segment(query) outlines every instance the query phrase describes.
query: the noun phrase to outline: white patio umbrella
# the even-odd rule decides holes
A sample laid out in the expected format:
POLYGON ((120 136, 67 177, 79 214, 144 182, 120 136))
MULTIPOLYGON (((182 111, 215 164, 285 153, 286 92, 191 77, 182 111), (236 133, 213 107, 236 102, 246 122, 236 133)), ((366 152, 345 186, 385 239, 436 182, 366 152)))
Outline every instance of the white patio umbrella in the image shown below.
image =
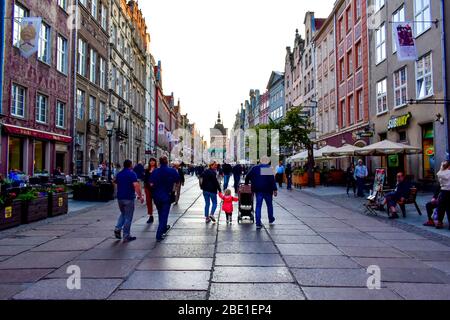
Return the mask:
POLYGON ((323 155, 325 157, 339 158, 340 157, 350 157, 355 155, 355 152, 361 149, 360 147, 355 146, 348 144, 346 144, 341 147, 336 149, 336 150, 328 152, 324 152, 323 155))
POLYGON ((336 151, 337 149, 336 147, 330 146, 328 145, 324 147, 316 151, 318 152, 313 154, 315 159, 327 158, 326 154, 332 152, 336 151))
POLYGON ((423 151, 419 148, 415 147, 401 143, 398 143, 387 140, 384 140, 371 145, 365 147, 355 151, 355 155, 364 156, 378 156, 400 154, 419 154, 423 151))

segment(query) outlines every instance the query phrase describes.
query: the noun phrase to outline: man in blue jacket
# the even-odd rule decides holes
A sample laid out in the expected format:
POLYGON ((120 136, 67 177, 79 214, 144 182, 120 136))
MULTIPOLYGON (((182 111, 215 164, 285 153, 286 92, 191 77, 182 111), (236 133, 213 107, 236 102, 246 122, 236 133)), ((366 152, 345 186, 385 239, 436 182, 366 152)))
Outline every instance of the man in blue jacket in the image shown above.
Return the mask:
POLYGON ((164 241, 165 235, 170 228, 168 224, 168 218, 172 202, 171 195, 174 189, 174 184, 180 182, 180 176, 176 170, 168 166, 168 158, 164 156, 159 159, 160 165, 158 169, 154 170, 150 178, 150 184, 152 187, 152 197, 158 211, 159 220, 159 224, 156 236, 157 242, 164 241))
POLYGON ((252 168, 246 177, 245 182, 248 185, 251 181, 252 191, 256 197, 256 208, 255 212, 256 216, 256 228, 260 230, 263 226, 261 219, 261 212, 263 201, 265 201, 267 206, 268 211, 269 223, 273 224, 275 221, 273 209, 273 196, 277 197, 277 188, 275 179, 273 171, 270 165, 270 159, 267 157, 262 157, 260 164, 252 168))

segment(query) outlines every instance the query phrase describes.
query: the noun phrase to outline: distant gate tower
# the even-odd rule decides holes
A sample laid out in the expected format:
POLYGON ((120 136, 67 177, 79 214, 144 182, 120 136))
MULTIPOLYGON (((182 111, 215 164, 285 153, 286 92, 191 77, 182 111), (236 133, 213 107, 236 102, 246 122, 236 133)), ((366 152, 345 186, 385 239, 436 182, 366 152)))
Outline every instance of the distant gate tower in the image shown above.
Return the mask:
POLYGON ((221 119, 220 112, 218 114, 218 118, 216 122, 214 127, 210 129, 210 137, 211 137, 209 153, 211 161, 212 159, 220 163, 223 163, 227 156, 227 151, 229 143, 228 142, 228 129, 224 127, 221 119))

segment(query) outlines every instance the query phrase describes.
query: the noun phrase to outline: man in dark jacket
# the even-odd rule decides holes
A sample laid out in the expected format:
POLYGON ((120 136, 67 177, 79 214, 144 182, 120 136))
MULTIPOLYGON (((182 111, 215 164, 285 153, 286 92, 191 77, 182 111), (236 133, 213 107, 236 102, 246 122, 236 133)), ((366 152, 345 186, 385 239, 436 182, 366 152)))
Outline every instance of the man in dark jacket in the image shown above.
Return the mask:
POLYGON ((256 218, 256 228, 260 230, 263 226, 261 220, 261 213, 263 201, 265 201, 267 206, 268 211, 269 223, 273 224, 275 221, 273 209, 273 196, 277 197, 277 188, 273 170, 270 165, 270 159, 267 157, 263 157, 260 162, 261 164, 253 167, 247 175, 245 181, 246 185, 247 184, 251 183, 252 191, 256 197, 256 208, 255 212, 256 218))
POLYGON ((210 223, 211 221, 216 222, 215 216, 214 215, 217 208, 217 194, 222 191, 219 183, 217 177, 217 164, 214 160, 209 166, 209 169, 203 172, 201 179, 201 187, 205 201, 205 219, 206 223, 210 223), (209 209, 212 202, 211 212, 209 209))
POLYGON ((179 182, 180 178, 178 173, 175 169, 168 167, 168 158, 164 156, 160 158, 160 167, 154 170, 150 178, 150 184, 153 191, 152 196, 159 214, 159 224, 156 236, 157 241, 162 241, 165 237, 165 235, 170 228, 167 222, 171 206, 171 195, 174 189, 174 184, 179 182))
POLYGON ((291 191, 292 189, 292 174, 293 172, 291 163, 288 163, 286 166, 285 172, 287 180, 287 190, 291 191))
POLYGON ((239 186, 243 170, 242 166, 238 163, 233 167, 232 174, 233 172, 234 185, 235 193, 237 194, 239 190, 239 186))
POLYGON ((397 203, 400 201, 409 197, 411 186, 409 182, 405 178, 404 173, 400 172, 397 175, 397 183, 396 187, 394 191, 389 193, 385 196, 388 209, 391 215, 390 215, 389 219, 398 219, 399 217, 397 213, 397 203))
POLYGON ((225 190, 228 189, 229 182, 232 174, 233 169, 231 165, 225 162, 222 167, 222 169, 224 177, 224 185, 223 189, 225 190))
POLYGON ((145 173, 145 169, 142 163, 140 162, 138 163, 137 163, 133 170, 136 174, 139 181, 143 181, 144 179, 145 173))

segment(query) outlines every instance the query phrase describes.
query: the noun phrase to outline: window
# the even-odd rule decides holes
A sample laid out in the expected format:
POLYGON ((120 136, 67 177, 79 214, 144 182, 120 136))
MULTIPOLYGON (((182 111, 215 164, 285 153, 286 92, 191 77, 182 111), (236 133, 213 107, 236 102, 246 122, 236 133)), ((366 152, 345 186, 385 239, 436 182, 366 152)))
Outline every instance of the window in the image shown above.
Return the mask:
POLYGON ((351 125, 355 123, 355 115, 354 102, 354 98, 353 96, 354 95, 350 96, 348 100, 349 100, 349 107, 350 125, 351 125))
POLYGON ((413 20, 417 21, 415 24, 416 28, 415 29, 415 33, 417 37, 426 31, 431 28, 431 19, 432 21, 431 12, 431 7, 430 0, 415 0, 414 3, 414 15, 415 19, 413 20))
POLYGON ((416 91, 417 99, 422 99, 432 95, 433 93, 433 84, 432 65, 432 61, 431 52, 421 58, 416 62, 416 91))
POLYGON ((106 8, 104 4, 101 4, 101 25, 104 30, 108 29, 107 28, 107 12, 106 8))
POLYGON ((100 86, 102 89, 106 89, 106 60, 101 57, 100 58, 100 86))
POLYGON ((113 44, 116 45, 117 45, 117 26, 114 24, 113 24, 111 37, 112 39, 113 44))
POLYGON ((84 119, 85 101, 85 92, 81 90, 77 89, 77 111, 76 109, 77 117, 78 119, 82 120, 84 119))
POLYGON ((66 39, 59 35, 58 34, 57 43, 57 70, 65 74, 67 74, 68 62, 68 43, 66 39))
POLYGON ((376 30, 376 64, 380 63, 386 59, 386 27, 384 23, 376 30))
POLYGON ((97 19, 97 15, 98 9, 97 4, 97 0, 91 0, 91 13, 94 18, 97 19))
POLYGON ((394 101, 395 107, 399 107, 403 106, 407 104, 407 71, 406 67, 403 68, 394 73, 394 101))
POLYGON ((50 48, 51 37, 50 26, 43 22, 41 26, 39 38, 38 49, 38 59, 41 61, 45 63, 50 64, 51 53, 50 48))
POLYGON ((22 87, 15 84, 12 84, 12 88, 11 93, 12 97, 11 102, 11 115, 18 117, 22 117, 23 118, 25 113, 26 93, 26 89, 22 87))
POLYGON ((362 7, 361 0, 356 0, 355 3, 355 7, 356 7, 355 11, 356 15, 356 20, 360 19, 362 15, 362 7))
POLYGON ((375 12, 378 12, 385 4, 385 0, 375 0, 374 2, 375 8, 375 12))
POLYGON ((351 29, 353 25, 353 20, 352 22, 353 18, 352 20, 353 14, 351 8, 349 8, 346 13, 347 31, 351 31, 349 30, 351 29))
POLYGON ((340 62, 340 82, 343 82, 345 79, 345 67, 344 60, 343 58, 340 62))
POLYGON ((117 87, 118 85, 117 91, 118 95, 122 97, 123 95, 123 77, 121 72, 118 72, 117 83, 117 87))
POLYGON ((85 0, 79 0, 79 4, 80 3, 84 6, 86 7, 87 5, 87 1, 85 0))
POLYGON ((345 31, 344 28, 344 22, 342 17, 339 21, 339 39, 342 40, 343 40, 345 31))
POLYGON ((95 122, 97 117, 96 116, 96 98, 92 96, 90 96, 89 99, 89 120, 91 120, 91 122, 95 122))
POLYGON ((361 42, 358 42, 356 45, 356 49, 357 53, 356 58, 356 67, 357 69, 361 67, 362 65, 362 49, 361 42))
MULTIPOLYGON (((404 22, 405 20, 405 9, 403 5, 393 14, 392 19, 393 22, 404 22)), ((392 43, 393 52, 394 54, 397 50, 396 43, 395 38, 396 40, 396 31, 393 27, 392 30, 393 35, 392 40, 393 38, 392 43)))
POLYGON ((37 95, 36 106, 36 121, 42 123, 47 123, 47 119, 48 101, 48 97, 47 97, 43 95, 39 94, 37 95))
POLYGON ((342 127, 345 127, 347 124, 347 113, 345 100, 344 100, 342 101, 341 102, 341 106, 342 120, 341 118, 342 122, 342 127))
POLYGON ((358 121, 364 120, 363 119, 364 114, 363 107, 363 99, 362 90, 361 90, 357 92, 357 101, 356 99, 358 114, 358 121))
POLYGON ((83 76, 86 77, 86 61, 87 45, 85 41, 81 39, 79 39, 78 46, 78 73, 83 76))
POLYGON ((377 97, 377 114, 381 114, 387 111, 388 110, 387 101, 387 79, 384 79, 377 83, 376 87, 377 97))
POLYGON ((104 127, 105 123, 105 111, 106 113, 105 103, 101 101, 99 105, 99 125, 100 127, 104 127))
POLYGON ((58 0, 58 5, 63 9, 66 11, 67 9, 67 0, 58 0))
POLYGON ((352 74, 353 72, 353 54, 351 50, 347 55, 347 59, 348 69, 347 74, 352 74))
POLYGON ((97 57, 97 53, 95 50, 91 49, 90 52, 90 75, 89 73, 90 80, 91 82, 96 83, 97 57))
POLYGON ((15 46, 19 46, 20 39, 21 25, 21 18, 28 17, 29 13, 28 9, 25 8, 19 4, 15 3, 14 5, 14 9, 13 30, 13 45, 15 46))
POLYGON ((65 107, 66 105, 62 102, 58 101, 57 103, 56 110, 56 117, 55 122, 57 127, 62 128, 66 127, 65 126, 65 107))

